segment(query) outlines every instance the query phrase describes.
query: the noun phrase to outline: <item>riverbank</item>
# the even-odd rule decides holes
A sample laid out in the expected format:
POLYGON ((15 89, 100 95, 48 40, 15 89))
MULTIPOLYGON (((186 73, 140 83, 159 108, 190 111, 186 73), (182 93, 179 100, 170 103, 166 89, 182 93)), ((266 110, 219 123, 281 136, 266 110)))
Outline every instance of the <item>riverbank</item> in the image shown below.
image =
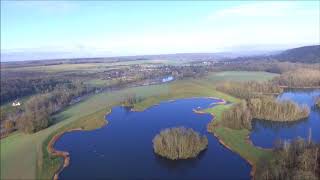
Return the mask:
POLYGON ((63 163, 62 165, 57 172, 56 171, 53 177, 54 180, 57 180, 59 176, 60 172, 70 164, 70 159, 69 152, 68 152, 57 150, 54 148, 54 144, 58 141, 60 137, 66 133, 75 131, 79 131, 83 129, 80 128, 75 128, 77 129, 73 129, 65 131, 61 133, 57 134, 50 140, 47 148, 49 153, 54 156, 60 157, 63 158, 63 163))
POLYGON ((51 133, 44 141, 42 145, 43 152, 42 157, 38 157, 41 159, 41 163, 38 164, 37 173, 37 178, 42 179, 57 179, 61 171, 70 164, 69 152, 60 151, 54 148, 54 144, 58 141, 60 137, 66 133, 74 131, 88 131, 96 129, 104 126, 108 124, 108 120, 105 120, 105 116, 106 112, 109 113, 109 109, 104 109, 98 111, 94 113, 79 119, 77 122, 68 125, 59 129, 55 132, 51 133))

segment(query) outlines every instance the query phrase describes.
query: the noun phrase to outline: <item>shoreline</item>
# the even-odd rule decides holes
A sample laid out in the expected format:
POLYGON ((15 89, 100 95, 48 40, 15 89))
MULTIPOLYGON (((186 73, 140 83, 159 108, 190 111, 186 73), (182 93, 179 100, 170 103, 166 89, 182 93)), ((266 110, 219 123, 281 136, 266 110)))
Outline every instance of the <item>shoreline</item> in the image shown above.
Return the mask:
MULTIPOLYGON (((230 147, 223 141, 220 139, 218 135, 214 132, 208 132, 210 133, 215 137, 216 137, 220 144, 224 146, 224 147, 228 149, 234 153, 237 154, 246 161, 248 162, 248 163, 252 168, 250 174, 251 178, 254 179, 254 175, 256 171, 256 164, 242 156, 241 154, 235 151, 230 147)), ((245 140, 248 142, 248 139, 245 140)))
MULTIPOLYGON (((146 109, 150 108, 154 106, 158 106, 161 103, 166 102, 170 103, 168 102, 173 102, 178 100, 187 99, 199 99, 197 98, 211 99, 220 101, 221 102, 212 103, 209 105, 221 104, 225 104, 228 102, 223 99, 221 99, 216 97, 208 96, 210 97, 206 96, 203 97, 199 96, 195 96, 193 97, 189 97, 173 99, 164 100, 157 103, 151 105, 146 108, 142 109, 137 109, 133 106, 130 110, 130 111, 135 112, 141 112, 145 110, 146 109)), ((120 105, 120 106, 124 106, 125 107, 124 105, 120 105)), ((127 107, 129 107, 128 105, 127 107)))
MULTIPOLYGON (((56 134, 52 138, 49 142, 47 148, 48 152, 52 155, 61 157, 63 158, 63 162, 59 169, 57 170, 53 176, 52 180, 57 180, 59 179, 59 175, 66 167, 70 165, 70 156, 69 152, 63 151, 58 150, 54 148, 54 144, 60 139, 63 134, 75 131, 85 131, 84 129, 80 128, 76 128, 72 129, 66 130, 56 134)), ((249 163, 252 168, 250 174, 251 177, 255 177, 253 176, 256 170, 256 166, 254 163, 247 159, 243 157, 237 152, 233 150, 227 145, 213 132, 208 132, 215 136, 219 142, 221 144, 226 148, 243 158, 243 159, 249 163)), ((220 105, 227 104, 227 100, 221 99, 214 97, 191 97, 189 98, 179 98, 182 99, 203 98, 214 99, 212 100, 217 100, 219 101, 211 104, 212 105, 220 105)), ((192 109, 193 112, 200 114, 208 114, 212 115, 213 119, 215 117, 213 113, 208 113, 201 110, 192 109)), ((173 102, 178 100, 180 99, 171 99, 166 101, 167 102, 173 102)), ((110 110, 106 113, 104 117, 111 113, 112 109, 111 107, 110 110)), ((146 108, 146 109, 160 104, 161 103, 157 103, 146 108)), ((131 111, 140 111, 133 108, 132 107, 131 111)), ((249 141, 251 140, 245 139, 249 141)), ((145 110, 140 110, 142 111, 146 110, 144 109, 145 110)))
MULTIPOLYGON (((62 135, 75 131, 85 131, 84 129, 80 128, 73 128, 75 129, 71 129, 60 132, 54 135, 49 142, 47 146, 47 149, 50 155, 61 157, 63 158, 63 162, 60 167, 54 174, 52 179, 54 180, 58 180, 59 179, 59 175, 66 167, 70 165, 70 156, 69 152, 65 151, 61 151, 54 148, 54 144, 60 139, 62 135)), ((217 100, 219 101, 211 104, 217 104, 217 105, 221 104, 225 104, 228 102, 223 99, 221 99, 214 97, 204 97, 205 98, 214 99, 212 100, 217 100)), ((164 102, 173 102, 179 99, 170 99, 164 102)), ((110 110, 106 113, 104 117, 105 117, 112 112, 112 108, 110 108, 110 110)), ((192 109, 196 113, 200 113, 209 114, 204 112, 203 112, 192 109)), ((204 98, 202 97, 191 97, 189 98, 179 98, 182 99, 202 98, 204 98)), ((152 105, 146 108, 146 109, 152 107, 152 106, 156 106, 160 104, 160 101, 159 103, 152 105)), ((139 112, 139 110, 134 110, 136 109, 132 108, 129 110, 132 111, 139 112)), ((145 110, 140 110, 142 111, 146 110, 144 109, 145 110)), ((119 105, 122 106, 124 105, 119 105)))
MULTIPOLYGON (((216 138, 217 138, 218 142, 227 149, 231 151, 236 154, 237 154, 247 162, 252 168, 250 174, 251 178, 254 179, 254 176, 256 172, 256 164, 250 160, 244 157, 239 153, 234 150, 229 146, 222 140, 219 137, 214 131, 211 132, 207 130, 210 133, 216 138)), ((214 113, 208 113, 201 110, 197 110, 193 109, 194 112, 200 114, 209 114, 213 117, 213 121, 215 117, 214 113)), ((224 105, 228 103, 223 99, 219 99, 222 101, 215 103, 218 105, 224 105)), ((248 144, 253 145, 255 147, 252 142, 249 138, 249 135, 248 135, 245 140, 248 144)), ((265 148, 258 147, 256 148, 263 149, 265 148)), ((267 150, 272 150, 270 149, 264 149, 267 150)), ((218 98, 217 100, 219 100, 218 98)))
POLYGON ((61 132, 53 136, 53 137, 49 142, 47 148, 48 151, 50 155, 61 157, 63 158, 63 162, 59 169, 55 172, 52 179, 54 180, 58 180, 59 179, 59 175, 63 170, 65 168, 70 165, 70 156, 69 152, 65 151, 56 150, 54 147, 54 145, 60 138, 62 136, 67 133, 75 131, 80 131, 84 129, 80 128, 74 128, 76 129, 72 129, 61 132))
POLYGON ((299 86, 295 87, 285 86, 279 86, 280 88, 289 89, 320 89, 320 86, 299 86))
MULTIPOLYGON (((66 151, 61 151, 54 148, 54 144, 60 139, 62 135, 75 131, 86 131, 85 129, 81 128, 75 128, 67 130, 58 133, 54 135, 51 139, 48 144, 47 149, 50 155, 61 157, 63 158, 63 162, 60 166, 59 168, 54 174, 52 178, 53 180, 57 180, 59 179, 59 175, 66 167, 70 165, 70 153, 66 151)), ((111 107, 110 110, 106 113, 104 117, 107 118, 105 117, 112 112, 111 107)), ((106 123, 105 125, 107 125, 106 123)), ((96 129, 98 129, 97 127, 96 129)))

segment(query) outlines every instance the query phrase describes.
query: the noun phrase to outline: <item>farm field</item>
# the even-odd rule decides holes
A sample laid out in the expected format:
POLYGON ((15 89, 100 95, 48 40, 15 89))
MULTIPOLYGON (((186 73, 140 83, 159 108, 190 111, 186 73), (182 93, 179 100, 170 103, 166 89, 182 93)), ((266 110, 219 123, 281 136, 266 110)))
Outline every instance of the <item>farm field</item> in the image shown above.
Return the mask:
POLYGON ((92 63, 85 63, 73 64, 67 63, 63 64, 51 65, 39 65, 20 67, 13 67, 3 68, 3 72, 10 71, 8 72, 17 71, 22 71, 39 72, 52 73, 73 72, 85 71, 86 72, 97 72, 112 69, 117 69, 127 67, 131 65, 148 64, 169 64, 170 62, 166 60, 133 60, 131 61, 112 62, 92 63))
POLYGON ((258 72, 260 73, 249 71, 225 71, 221 72, 211 72, 206 78, 207 80, 211 82, 228 81, 236 80, 237 81, 252 81, 250 80, 259 81, 264 81, 269 80, 277 76, 278 76, 278 74, 265 72, 258 72))
POLYGON ((55 115, 57 123, 45 129, 34 134, 28 135, 20 133, 13 134, 8 137, 1 140, 1 179, 29 178, 44 177, 48 178, 59 165, 59 161, 54 161, 55 163, 48 165, 48 161, 42 157, 48 158, 43 150, 44 143, 48 143, 48 138, 55 134, 70 128, 81 127, 84 129, 93 129, 105 124, 104 115, 110 107, 119 103, 126 94, 130 93, 134 93, 146 99, 140 103, 135 105, 135 109, 142 110, 152 105, 160 102, 164 100, 200 96, 204 97, 208 96, 219 97, 231 102, 236 102, 237 99, 220 92, 214 90, 214 82, 218 81, 221 76, 225 79, 240 80, 251 78, 254 80, 264 80, 271 79, 275 74, 259 72, 223 72, 223 77, 220 73, 216 73, 217 77, 212 74, 206 78, 181 80, 166 84, 138 87, 125 89, 118 91, 102 93, 92 96, 84 101, 70 107, 55 115), (39 173, 40 168, 49 166, 46 172, 39 173))

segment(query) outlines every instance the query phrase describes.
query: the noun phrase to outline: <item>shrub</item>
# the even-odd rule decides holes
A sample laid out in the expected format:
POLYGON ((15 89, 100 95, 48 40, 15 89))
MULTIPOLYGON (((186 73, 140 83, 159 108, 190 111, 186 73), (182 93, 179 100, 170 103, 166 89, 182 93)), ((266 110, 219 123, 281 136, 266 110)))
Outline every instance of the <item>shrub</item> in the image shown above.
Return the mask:
POLYGON ((154 152, 159 155, 163 157, 173 160, 182 159, 194 158, 202 151, 206 148, 208 144, 208 140, 205 136, 201 136, 191 128, 178 127, 176 128, 169 128, 161 131, 160 134, 156 135, 153 140, 153 144, 154 152))

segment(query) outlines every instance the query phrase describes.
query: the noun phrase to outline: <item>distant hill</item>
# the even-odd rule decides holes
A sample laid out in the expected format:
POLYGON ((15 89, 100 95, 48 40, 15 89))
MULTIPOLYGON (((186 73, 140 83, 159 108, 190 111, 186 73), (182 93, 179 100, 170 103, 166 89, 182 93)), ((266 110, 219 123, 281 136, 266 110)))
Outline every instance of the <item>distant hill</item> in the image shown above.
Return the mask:
POLYGON ((301 62, 299 63, 320 63, 320 45, 315 45, 313 46, 307 46, 296 48, 286 50, 278 54, 272 57, 280 61, 301 62))
POLYGON ((112 56, 112 53, 108 52, 93 52, 85 51, 81 52, 77 51, 77 53, 65 51, 47 52, 43 51, 39 52, 35 51, 29 52, 1 52, 1 65, 3 62, 14 63, 19 63, 13 61, 26 61, 23 63, 28 63, 27 61, 38 64, 74 63, 97 62, 124 61, 139 60, 158 60, 183 61, 218 61, 231 60, 235 61, 240 60, 260 60, 273 59, 281 61, 286 61, 306 63, 320 63, 320 45, 315 45, 313 46, 307 46, 285 50, 264 50, 262 49, 258 50, 250 47, 232 51, 211 53, 183 53, 167 54, 143 55, 121 56, 112 56), (37 62, 34 60, 39 60, 42 62, 37 62))

